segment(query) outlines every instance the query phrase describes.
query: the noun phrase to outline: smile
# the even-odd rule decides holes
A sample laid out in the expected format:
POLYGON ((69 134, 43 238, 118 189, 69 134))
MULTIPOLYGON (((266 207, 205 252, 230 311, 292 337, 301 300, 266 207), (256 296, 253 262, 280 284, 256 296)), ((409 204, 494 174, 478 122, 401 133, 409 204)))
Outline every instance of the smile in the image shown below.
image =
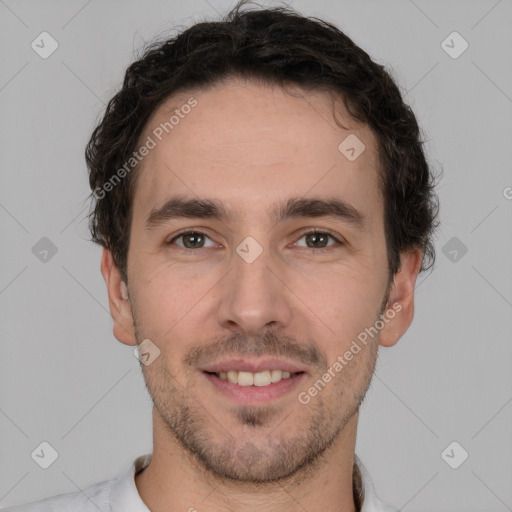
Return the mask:
POLYGON ((279 398, 291 393, 293 391, 298 392, 297 390, 308 374, 302 371, 295 373, 278 370, 266 370, 254 373, 251 372, 231 370, 227 372, 213 372, 203 371, 202 373, 212 386, 212 388, 216 393, 238 404, 247 406, 260 405, 273 402, 279 398))
POLYGON ((254 373, 245 371, 211 372, 221 379, 240 386, 257 386, 261 387, 268 386, 273 383, 277 383, 284 379, 289 379, 292 375, 296 375, 303 372, 292 373, 287 371, 279 370, 267 370, 254 373))

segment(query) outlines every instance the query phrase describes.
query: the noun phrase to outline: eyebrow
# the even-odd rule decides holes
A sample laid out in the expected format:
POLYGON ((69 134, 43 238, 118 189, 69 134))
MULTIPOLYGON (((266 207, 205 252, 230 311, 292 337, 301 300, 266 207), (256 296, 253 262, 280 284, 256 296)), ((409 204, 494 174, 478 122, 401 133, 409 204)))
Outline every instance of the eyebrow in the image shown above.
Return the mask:
MULTIPOLYGON (((369 221, 365 215, 350 204, 338 198, 312 198, 294 197, 287 200, 283 203, 278 204, 271 214, 272 220, 277 223, 292 218, 306 218, 329 217, 346 222, 361 231, 369 231, 369 221)), ((170 220, 183 218, 200 219, 213 219, 225 222, 230 217, 223 203, 217 200, 205 198, 201 199, 192 199, 181 196, 172 197, 162 206, 151 211, 146 220, 146 229, 150 230, 170 220)))

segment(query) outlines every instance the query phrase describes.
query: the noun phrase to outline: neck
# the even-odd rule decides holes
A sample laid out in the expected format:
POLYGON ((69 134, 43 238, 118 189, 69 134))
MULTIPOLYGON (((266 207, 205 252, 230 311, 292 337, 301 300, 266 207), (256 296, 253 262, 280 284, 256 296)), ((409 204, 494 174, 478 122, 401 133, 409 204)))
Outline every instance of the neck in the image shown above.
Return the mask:
POLYGON ((152 512, 199 511, 224 512, 228 511, 245 512, 286 510, 292 512, 308 510, 321 510, 325 512, 358 512, 360 505, 360 476, 354 466, 354 455, 358 414, 353 415, 333 443, 319 458, 290 476, 277 482, 263 483, 238 482, 221 478, 205 468, 171 435, 163 424, 159 415, 153 409, 154 445, 151 463, 135 477, 135 483, 142 500, 152 512))

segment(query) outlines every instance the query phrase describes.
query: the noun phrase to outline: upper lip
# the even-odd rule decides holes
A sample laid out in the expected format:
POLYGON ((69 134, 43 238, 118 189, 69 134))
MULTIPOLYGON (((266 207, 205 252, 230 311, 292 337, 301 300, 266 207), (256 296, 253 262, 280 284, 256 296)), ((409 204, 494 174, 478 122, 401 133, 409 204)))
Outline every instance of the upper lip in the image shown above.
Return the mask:
POLYGON ((202 371, 214 373, 232 371, 242 371, 256 373, 268 370, 278 370, 287 371, 291 373, 305 372, 306 370, 298 365, 282 359, 276 358, 267 358, 258 360, 254 360, 241 358, 233 358, 216 362, 201 368, 202 371))

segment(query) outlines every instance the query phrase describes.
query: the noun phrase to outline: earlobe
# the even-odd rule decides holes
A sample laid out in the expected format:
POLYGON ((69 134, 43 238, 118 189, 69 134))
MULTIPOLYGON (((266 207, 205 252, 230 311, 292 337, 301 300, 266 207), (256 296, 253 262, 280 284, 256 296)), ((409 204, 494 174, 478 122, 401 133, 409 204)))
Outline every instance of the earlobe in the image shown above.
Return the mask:
POLYGON ((136 345, 136 340, 133 319, 127 286, 122 279, 118 268, 114 262, 112 254, 108 249, 104 248, 101 261, 101 271, 106 284, 109 300, 109 307, 114 324, 113 329, 114 336, 121 342, 128 345, 136 345))
POLYGON ((380 333, 380 345, 390 347, 396 344, 402 335, 403 336, 411 324, 414 316, 414 291, 415 283, 421 267, 421 260, 422 254, 420 249, 415 249, 401 253, 401 265, 399 271, 395 274, 392 285, 386 310, 382 315, 384 322, 384 326, 380 333))

